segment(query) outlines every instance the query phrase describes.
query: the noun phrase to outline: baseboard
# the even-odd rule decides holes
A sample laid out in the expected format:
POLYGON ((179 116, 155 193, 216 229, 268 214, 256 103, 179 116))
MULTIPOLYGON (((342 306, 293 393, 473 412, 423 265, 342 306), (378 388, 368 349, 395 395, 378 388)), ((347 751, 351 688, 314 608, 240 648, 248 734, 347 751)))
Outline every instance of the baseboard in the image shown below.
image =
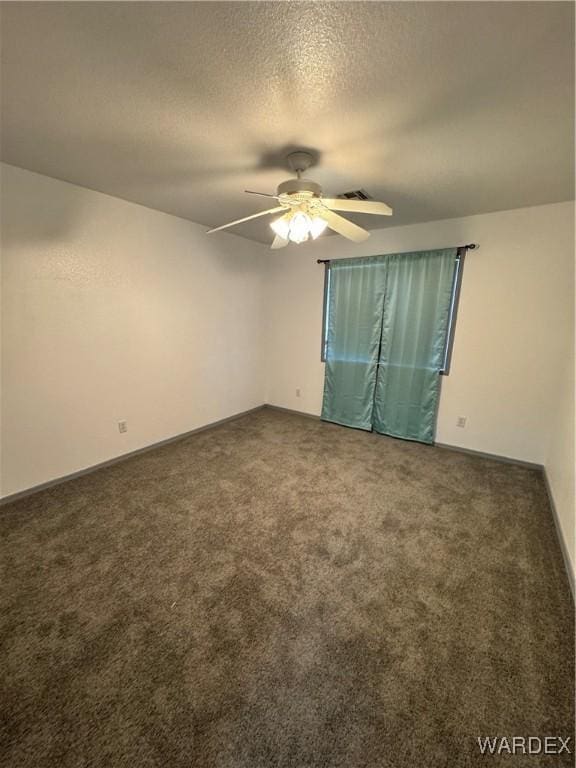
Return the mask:
MULTIPOLYGON (((483 452, 442 443, 434 443, 433 447, 439 448, 472 455, 497 461, 516 465, 541 471, 544 469, 543 465, 500 455, 483 452)), ((304 412, 271 404, 267 404, 263 407, 269 409, 287 413, 299 415, 318 420, 322 417, 318 415, 304 412)), ((383 438, 387 435, 381 435, 383 438)), ((391 438, 394 439, 402 439, 400 438, 391 438)))
POLYGON ((186 438, 190 436, 222 425, 263 409, 266 405, 260 405, 250 409, 188 431, 154 443, 77 471, 54 479, 4 497, 0 498, 0 507, 57 485, 68 482, 77 478, 96 471, 122 462, 137 455, 148 452, 160 447, 186 438))
POLYGON ((544 466, 540 464, 505 456, 465 448, 448 444, 438 443, 434 443, 434 447, 438 448, 489 459, 497 461, 502 463, 506 463, 540 471, 544 471, 544 466))
POLYGON ((574 601, 576 598, 576 594, 575 575, 562 530, 550 484, 547 473, 545 468, 543 468, 544 481, 548 496, 558 540, 562 555, 566 572, 572 595, 574 601))
POLYGON ((320 420, 320 416, 297 410, 274 405, 270 404, 264 404, 263 408, 287 413, 306 417, 317 420, 320 420))

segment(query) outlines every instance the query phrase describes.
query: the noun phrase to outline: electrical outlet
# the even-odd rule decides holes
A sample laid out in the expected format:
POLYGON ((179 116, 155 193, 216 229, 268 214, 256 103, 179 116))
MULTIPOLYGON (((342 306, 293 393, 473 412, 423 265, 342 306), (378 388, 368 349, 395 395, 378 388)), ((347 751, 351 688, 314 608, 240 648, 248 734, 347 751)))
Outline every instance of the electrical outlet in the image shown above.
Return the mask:
POLYGON ((120 420, 118 423, 118 429, 120 433, 126 433, 128 428, 127 427, 127 422, 124 420, 120 420))
POLYGON ((301 390, 300 388, 296 388, 296 397, 298 397, 298 399, 301 395, 301 390))
POLYGON ((457 422, 456 423, 457 427, 464 428, 466 425, 466 417, 462 416, 461 416, 457 418, 457 422))

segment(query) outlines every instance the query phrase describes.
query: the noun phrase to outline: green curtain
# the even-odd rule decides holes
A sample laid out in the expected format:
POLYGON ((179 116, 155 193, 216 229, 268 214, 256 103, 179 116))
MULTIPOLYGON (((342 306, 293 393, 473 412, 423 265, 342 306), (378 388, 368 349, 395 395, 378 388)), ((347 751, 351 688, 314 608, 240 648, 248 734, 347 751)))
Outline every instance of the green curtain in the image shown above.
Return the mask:
POLYGON ((325 378, 322 418, 339 424, 429 443, 434 440, 440 380, 439 375, 443 360, 456 262, 457 249, 440 250, 332 261, 329 267, 328 323, 325 378))
POLYGON ((322 419, 343 425, 372 431, 373 409, 386 277, 386 265, 380 259, 368 258, 334 260, 329 266, 328 320, 325 377, 322 419))
POLYGON ((439 374, 443 362, 457 252, 457 248, 408 254, 395 254, 387 258, 387 287, 382 322, 381 350, 378 366, 373 423, 375 431, 393 436, 429 443, 434 441, 440 382, 439 374))

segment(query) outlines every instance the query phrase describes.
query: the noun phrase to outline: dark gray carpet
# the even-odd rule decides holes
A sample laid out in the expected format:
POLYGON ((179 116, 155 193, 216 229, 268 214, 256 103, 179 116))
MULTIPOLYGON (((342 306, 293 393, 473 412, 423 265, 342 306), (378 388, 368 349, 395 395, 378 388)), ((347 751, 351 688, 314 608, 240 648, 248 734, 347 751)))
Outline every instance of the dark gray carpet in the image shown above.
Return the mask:
POLYGON ((573 757, 480 757, 477 736, 573 735, 573 609, 542 477, 533 470, 347 429, 298 416, 264 410, 11 504, 0 511, 3 604, 0 643, 3 685, 0 763, 19 768, 149 768, 349 768, 573 765, 573 757))

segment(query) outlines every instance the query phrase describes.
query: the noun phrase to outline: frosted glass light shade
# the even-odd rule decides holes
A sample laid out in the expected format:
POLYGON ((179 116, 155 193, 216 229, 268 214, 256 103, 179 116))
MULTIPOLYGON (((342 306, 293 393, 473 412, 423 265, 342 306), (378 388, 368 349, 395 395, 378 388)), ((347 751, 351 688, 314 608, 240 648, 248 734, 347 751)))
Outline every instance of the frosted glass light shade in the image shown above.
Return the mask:
POLYGON ((301 243, 307 240, 309 236, 311 221, 310 217, 306 214, 298 211, 292 218, 290 222, 289 238, 292 242, 301 243))
POLYGON ((288 239, 289 232, 290 226, 289 219, 285 216, 283 216, 273 221, 272 221, 270 225, 276 235, 286 240, 288 239))
POLYGON ((311 222, 310 233, 313 239, 315 239, 324 232, 327 226, 327 222, 323 219, 319 217, 315 217, 311 222))

